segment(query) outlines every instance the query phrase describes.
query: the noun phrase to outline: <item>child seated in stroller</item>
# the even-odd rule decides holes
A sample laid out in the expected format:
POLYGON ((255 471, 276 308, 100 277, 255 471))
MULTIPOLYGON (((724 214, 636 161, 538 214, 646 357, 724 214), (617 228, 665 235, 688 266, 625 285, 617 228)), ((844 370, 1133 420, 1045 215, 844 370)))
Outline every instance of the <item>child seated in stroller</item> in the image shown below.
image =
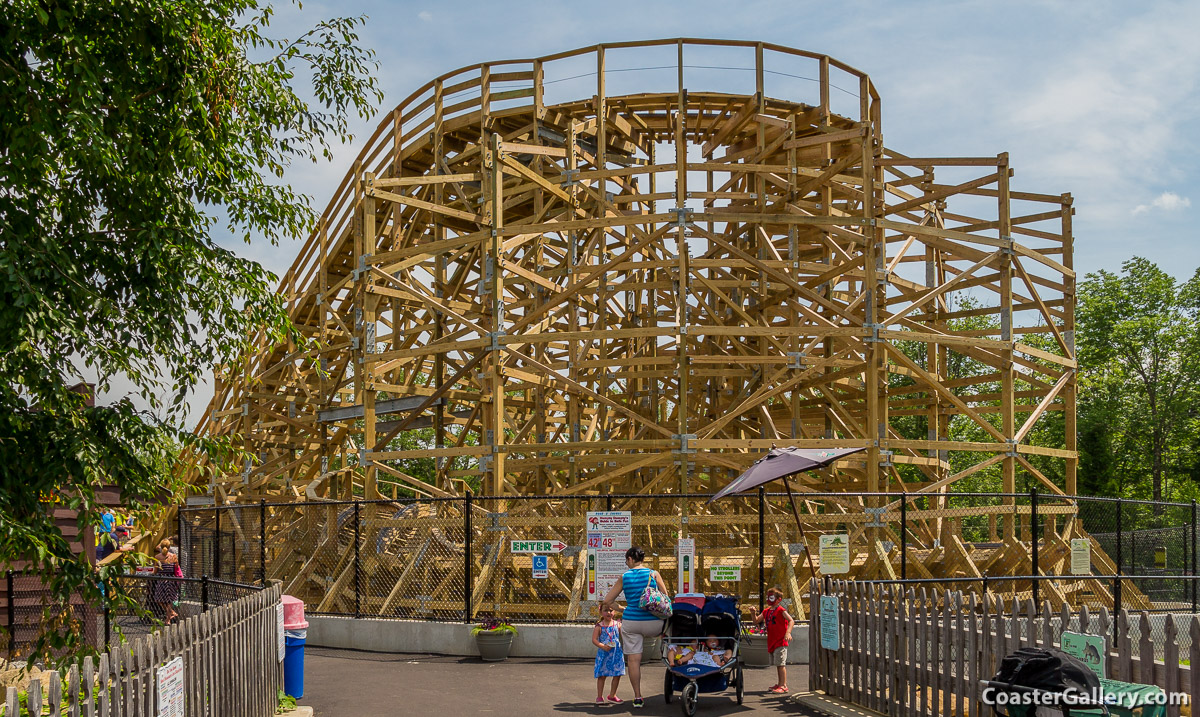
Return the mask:
POLYGON ((692 642, 672 644, 668 651, 668 664, 672 666, 682 665, 692 661, 697 655, 699 651, 698 647, 695 641, 692 642))
POLYGON ((727 641, 710 630, 705 640, 702 644, 693 661, 699 664, 706 664, 721 667, 728 663, 733 657, 733 650, 723 643, 727 641))

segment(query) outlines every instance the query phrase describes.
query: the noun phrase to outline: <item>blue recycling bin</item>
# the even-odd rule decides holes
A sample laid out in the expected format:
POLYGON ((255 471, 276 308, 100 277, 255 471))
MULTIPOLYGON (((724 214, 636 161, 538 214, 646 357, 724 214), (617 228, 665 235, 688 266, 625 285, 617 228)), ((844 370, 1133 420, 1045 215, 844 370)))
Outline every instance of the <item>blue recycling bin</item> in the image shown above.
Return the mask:
POLYGON ((306 641, 306 630, 285 630, 284 683, 284 690, 287 695, 297 699, 303 697, 304 683, 304 652, 306 641))

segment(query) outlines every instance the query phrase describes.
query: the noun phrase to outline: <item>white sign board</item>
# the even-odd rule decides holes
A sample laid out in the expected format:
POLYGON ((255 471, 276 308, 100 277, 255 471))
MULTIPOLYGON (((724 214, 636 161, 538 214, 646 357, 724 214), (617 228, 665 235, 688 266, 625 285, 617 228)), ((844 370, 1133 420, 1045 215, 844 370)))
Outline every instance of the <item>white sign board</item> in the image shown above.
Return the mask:
MULTIPOLYGON (((630 511, 595 511, 586 513, 587 551, 587 571, 588 599, 602 600, 612 587, 620 582, 621 577, 626 570, 625 553, 631 544, 632 515, 630 511)), ((626 602, 639 600, 640 596, 626 596, 626 602)))
POLYGON ((825 574, 844 574, 849 572, 850 568, 849 543, 849 535, 841 534, 819 535, 820 573, 825 574))
POLYGON ((561 541, 537 540, 512 540, 510 544, 510 552, 515 553, 531 553, 535 554, 540 553, 560 553, 568 546, 561 541))
POLYGON ((1091 556, 1090 541, 1087 539, 1071 539, 1071 562, 1070 566, 1072 575, 1087 575, 1091 574, 1091 556))
POLYGON ((710 574, 709 578, 710 582, 737 582, 741 580, 741 566, 716 565, 710 567, 710 574))
POLYGON ((278 657, 278 661, 283 661, 285 653, 284 607, 280 602, 276 607, 277 646, 278 657))
POLYGON ((536 579, 543 579, 548 578, 548 556, 542 555, 534 555, 532 559, 532 577, 536 579))
POLYGON ((695 584, 695 540, 691 538, 678 539, 677 547, 678 573, 678 593, 691 593, 695 584))
POLYGON ((182 657, 177 657, 157 669, 157 717, 184 717, 184 666, 182 657))

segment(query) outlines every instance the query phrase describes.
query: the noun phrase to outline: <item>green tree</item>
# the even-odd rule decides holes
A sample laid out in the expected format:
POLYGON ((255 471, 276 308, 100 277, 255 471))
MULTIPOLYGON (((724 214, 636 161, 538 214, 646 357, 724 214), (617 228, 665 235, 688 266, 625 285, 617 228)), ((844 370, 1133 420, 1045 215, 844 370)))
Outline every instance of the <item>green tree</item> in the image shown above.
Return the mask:
POLYGON ((1124 263, 1120 275, 1105 271, 1089 274, 1080 285, 1078 303, 1078 352, 1081 370, 1080 434, 1086 485, 1133 497, 1148 497, 1156 501, 1179 495, 1173 480, 1189 476, 1195 464, 1190 448, 1196 444, 1195 418, 1200 376, 1200 334, 1195 327, 1200 314, 1200 271, 1186 282, 1179 282, 1150 261, 1136 257, 1124 263), (1149 485, 1149 496, 1142 492, 1149 485))
MULTIPOLYGON (((111 2, 8 0, 0 17, 0 467, 0 562, 26 561, 46 576, 58 599, 75 591, 96 602, 107 574, 72 556, 71 546, 51 520, 51 505, 77 510, 81 530, 99 524, 98 486, 118 486, 127 507, 144 518, 165 495, 181 495, 170 470, 180 445, 217 450, 182 427, 184 399, 211 367, 237 355, 249 335, 264 330, 276 338, 292 330, 266 270, 218 244, 222 231, 245 239, 305 236, 315 216, 308 199, 278 180, 290 162, 330 157, 330 142, 350 139, 348 122, 355 113, 366 118, 379 98, 371 52, 359 46, 355 30, 364 18, 329 19, 292 41, 267 35, 272 8, 252 0, 115 0, 111 2), (69 389, 85 372, 98 376, 101 393, 120 379, 152 409, 140 412, 128 398, 90 409, 69 389)), ((79 631, 63 630, 44 633, 35 651, 70 646, 79 631)), ((128 600, 114 584, 107 597, 128 600)))

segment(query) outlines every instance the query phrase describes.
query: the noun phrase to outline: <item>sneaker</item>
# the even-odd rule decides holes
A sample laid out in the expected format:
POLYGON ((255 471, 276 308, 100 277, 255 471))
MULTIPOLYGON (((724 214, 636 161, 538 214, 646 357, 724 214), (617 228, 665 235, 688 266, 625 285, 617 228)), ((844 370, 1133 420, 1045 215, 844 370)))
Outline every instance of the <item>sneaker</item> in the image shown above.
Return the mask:
POLYGON ((644 707, 644 698, 635 698, 632 703, 633 708, 640 708, 644 707))
POLYGON ((607 698, 608 701, 615 704, 619 704, 623 702, 622 699, 614 695, 609 695, 607 698))

